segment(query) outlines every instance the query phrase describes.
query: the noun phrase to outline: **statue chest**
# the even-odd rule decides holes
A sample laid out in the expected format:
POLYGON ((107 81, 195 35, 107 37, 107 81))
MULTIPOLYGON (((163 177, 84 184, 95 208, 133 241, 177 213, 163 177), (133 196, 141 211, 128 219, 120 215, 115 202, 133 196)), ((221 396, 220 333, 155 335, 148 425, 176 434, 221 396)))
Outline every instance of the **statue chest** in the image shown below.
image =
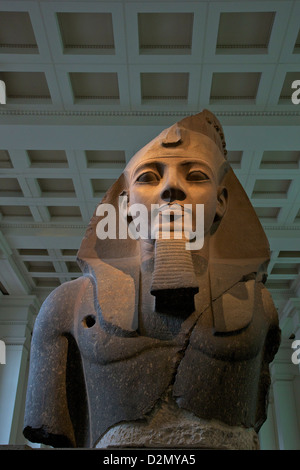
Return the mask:
POLYGON ((233 425, 253 426, 255 421, 256 400, 261 368, 261 354, 268 326, 259 308, 254 313, 249 325, 230 333, 215 331, 212 311, 209 307, 200 315, 196 313, 192 315, 183 323, 180 331, 175 337, 165 340, 143 336, 135 332, 128 332, 102 320, 94 305, 93 297, 83 299, 84 309, 78 308, 74 330, 82 361, 90 410, 92 434, 97 438, 110 427, 121 421, 130 421, 144 418, 153 408, 167 388, 172 386, 174 397, 180 408, 189 410, 199 417, 210 419, 214 418, 233 425))
POLYGON ((133 358, 148 356, 150 351, 160 351, 161 355, 169 358, 169 350, 177 353, 182 359, 188 351, 193 350, 196 354, 200 353, 207 357, 230 362, 248 360, 258 355, 263 345, 269 325, 264 316, 262 301, 256 301, 255 305, 251 305, 252 311, 246 313, 241 310, 241 317, 246 317, 248 322, 240 323, 240 327, 232 331, 216 331, 214 312, 218 311, 218 316, 230 316, 230 306, 227 306, 227 312, 220 312, 220 307, 215 305, 223 300, 219 299, 200 313, 196 311, 187 318, 180 322, 177 318, 172 319, 172 315, 162 315, 155 311, 151 313, 153 317, 153 328, 146 329, 142 332, 123 329, 111 322, 107 322, 101 315, 101 311, 96 308, 92 292, 87 292, 77 310, 74 323, 74 333, 82 358, 89 363, 97 364, 103 366, 120 361, 129 361, 133 358))

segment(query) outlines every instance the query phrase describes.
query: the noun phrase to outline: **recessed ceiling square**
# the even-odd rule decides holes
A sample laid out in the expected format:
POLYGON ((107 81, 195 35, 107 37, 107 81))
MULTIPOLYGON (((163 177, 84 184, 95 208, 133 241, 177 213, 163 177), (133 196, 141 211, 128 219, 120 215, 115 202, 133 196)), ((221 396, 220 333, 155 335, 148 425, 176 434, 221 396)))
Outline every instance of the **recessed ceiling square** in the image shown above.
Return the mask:
POLYGON ((117 73, 110 73, 102 72, 104 73, 94 72, 72 72, 69 74, 75 102, 86 101, 112 102, 113 103, 119 102, 119 92, 118 77, 117 73))
POLYGON ((69 273, 80 273, 82 272, 77 262, 75 261, 67 261, 66 263, 68 270, 69 273))
POLYGON ((169 73, 165 72, 161 73, 141 73, 141 88, 142 100, 146 101, 149 100, 187 100, 188 96, 189 80, 189 73, 169 73))
POLYGON ((62 249, 61 252, 63 257, 69 257, 76 258, 78 251, 77 249, 62 249))
POLYGON ((31 273, 35 272, 36 273, 40 273, 44 272, 46 273, 55 272, 55 269, 51 261, 24 261, 24 264, 29 272, 31 273))
POLYGON ((279 179, 258 179, 255 183, 252 195, 252 197, 257 198, 286 198, 288 193, 289 188, 292 180, 286 179, 283 180, 279 179))
POLYGON ((300 258, 300 251, 280 251, 278 255, 278 258, 300 258))
POLYGON ((277 217, 280 211, 280 208, 278 207, 254 207, 255 211, 258 217, 262 219, 269 219, 273 221, 277 219, 277 217))
POLYGON ((115 181, 116 180, 110 179, 91 179, 92 186, 94 195, 94 197, 98 197, 102 195, 112 186, 115 181))
POLYGON ((296 39, 296 40, 294 48, 293 53, 299 54, 300 52, 300 28, 296 39))
POLYGON ((264 151, 260 165, 260 169, 298 169, 300 160, 300 151, 264 151))
POLYGON ((242 100, 244 102, 249 100, 253 102, 256 98, 260 80, 261 73, 257 72, 213 72, 210 99, 210 103, 216 103, 225 100, 227 103, 229 100, 236 101, 242 100))
POLYGON ((13 100, 23 103, 30 101, 35 103, 46 104, 51 103, 51 98, 46 78, 44 72, 14 72, 6 71, 4 72, 0 72, 0 80, 4 81, 6 85, 7 103, 8 105, 13 100))
POLYGON ((28 206, 14 205, 9 205, 4 206, 0 206, 0 212, 3 216, 10 217, 28 217, 32 218, 32 214, 28 206))
POLYGON ((76 195, 72 179, 62 178, 38 178, 37 181, 41 191, 44 196, 51 197, 73 197, 76 195))
POLYGON ((34 281, 37 288, 44 288, 48 289, 50 288, 52 289, 61 285, 59 278, 50 277, 52 278, 45 277, 41 277, 33 276, 32 278, 34 281))
POLYGON ((1 11, 0 14, 0 53, 7 53, 32 54, 38 54, 38 47, 31 22, 29 12, 23 12, 1 11))
POLYGON ((31 167, 37 167, 35 168, 42 167, 68 167, 68 162, 65 151, 61 150, 27 150, 27 154, 29 158, 31 163, 31 167))
POLYGON ((226 158, 227 160, 233 168, 240 168, 242 159, 243 151, 232 151, 228 150, 227 153, 226 158))
POLYGON ((193 13, 138 13, 138 20, 139 42, 140 54, 191 54, 192 45, 193 23, 194 17, 193 13))
POLYGON ((273 290, 289 290, 291 281, 287 280, 278 280, 274 279, 270 280, 270 277, 265 284, 267 288, 268 289, 272 291, 273 290))
POLYGON ((283 275, 292 276, 292 277, 298 274, 298 270, 300 266, 299 264, 295 263, 276 263, 273 268, 271 272, 271 274, 278 274, 283 275))
POLYGON ((65 53, 72 54, 115 54, 115 50, 113 29, 112 14, 110 13, 101 13, 93 12, 85 13, 65 12, 63 13, 57 13, 58 21, 65 53))
POLYGON ((41 257, 49 256, 49 254, 47 250, 45 249, 41 249, 35 248, 37 249, 19 249, 17 250, 20 256, 25 257, 41 257))
POLYGON ((125 152, 121 150, 94 150, 90 151, 85 152, 87 164, 88 167, 100 167, 106 165, 112 165, 116 164, 124 166, 126 162, 125 156, 125 152))
POLYGON ((1 178, 0 181, 0 196, 5 197, 22 197, 23 195, 21 188, 17 179, 18 178, 1 178))
POLYGON ((243 53, 252 54, 265 53, 267 52, 274 20, 275 16, 275 12, 222 12, 220 16, 216 50, 217 53, 243 53))
POLYGON ((65 220, 71 217, 77 217, 81 218, 81 212, 79 207, 75 206, 48 206, 48 210, 51 217, 59 217, 64 219, 65 220))
POLYGON ((0 150, 0 168, 11 168, 13 167, 9 154, 7 150, 0 150))

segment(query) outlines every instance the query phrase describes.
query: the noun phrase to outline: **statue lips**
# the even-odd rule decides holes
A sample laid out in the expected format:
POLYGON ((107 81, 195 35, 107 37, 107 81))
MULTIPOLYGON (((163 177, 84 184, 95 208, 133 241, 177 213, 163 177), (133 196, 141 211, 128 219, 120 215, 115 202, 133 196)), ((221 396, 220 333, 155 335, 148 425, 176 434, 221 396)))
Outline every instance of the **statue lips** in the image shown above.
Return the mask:
POLYGON ((163 212, 169 211, 167 212, 172 211, 173 214, 177 216, 178 215, 182 216, 185 211, 191 213, 190 209, 185 208, 184 205, 177 203, 169 203, 162 205, 158 208, 158 212, 163 212))
MULTIPOLYGON (((190 220, 192 215, 192 210, 185 205, 177 203, 169 203, 161 205, 158 209, 153 211, 154 219, 154 228, 155 234, 158 230, 164 232, 178 232, 182 233, 188 224, 186 219, 190 220)), ((179 237, 182 238, 182 236, 179 237)))

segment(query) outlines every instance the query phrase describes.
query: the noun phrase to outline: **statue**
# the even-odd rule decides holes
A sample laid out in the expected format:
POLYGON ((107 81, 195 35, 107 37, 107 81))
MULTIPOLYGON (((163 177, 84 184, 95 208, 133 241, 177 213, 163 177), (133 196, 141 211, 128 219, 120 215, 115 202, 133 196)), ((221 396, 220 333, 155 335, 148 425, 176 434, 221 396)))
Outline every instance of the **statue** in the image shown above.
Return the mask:
POLYGON ((82 277, 64 284, 53 291, 43 304, 34 328, 24 427, 24 436, 33 442, 41 442, 56 447, 118 448, 123 447, 154 447, 228 449, 259 449, 257 433, 266 418, 267 399, 270 384, 269 365, 278 349, 280 341, 277 313, 270 295, 264 285, 269 257, 268 242, 252 206, 226 159, 226 147, 222 128, 216 117, 207 109, 200 113, 186 118, 165 130, 132 158, 123 173, 106 194, 92 218, 78 253, 78 262, 84 272, 82 277), (109 237, 99 232, 111 207, 116 217, 116 236, 109 237), (197 207, 204 207, 202 236, 197 241, 197 207), (146 208, 146 226, 141 224, 136 208, 139 204, 146 208), (170 210, 169 237, 163 235, 166 226, 162 218, 165 210, 170 210), (184 231, 175 224, 187 213, 191 214, 184 231), (140 221, 140 237, 124 235, 124 227, 137 232, 140 221), (156 210, 156 218, 150 218, 152 204, 156 210))

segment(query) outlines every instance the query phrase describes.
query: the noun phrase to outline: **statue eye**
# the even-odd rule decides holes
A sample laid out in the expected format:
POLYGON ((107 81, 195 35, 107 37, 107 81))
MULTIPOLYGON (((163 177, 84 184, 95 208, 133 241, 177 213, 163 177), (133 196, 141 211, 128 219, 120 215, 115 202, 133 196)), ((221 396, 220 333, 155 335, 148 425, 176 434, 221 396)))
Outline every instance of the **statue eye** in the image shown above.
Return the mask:
POLYGON ((209 179, 207 175, 201 171, 200 170, 196 170, 194 171, 190 171, 192 172, 188 173, 187 178, 186 176, 187 181, 193 181, 195 182, 200 181, 204 181, 209 179))
POLYGON ((158 176, 155 172, 151 171, 144 171, 136 180, 136 182, 143 183, 151 183, 160 181, 158 176))

